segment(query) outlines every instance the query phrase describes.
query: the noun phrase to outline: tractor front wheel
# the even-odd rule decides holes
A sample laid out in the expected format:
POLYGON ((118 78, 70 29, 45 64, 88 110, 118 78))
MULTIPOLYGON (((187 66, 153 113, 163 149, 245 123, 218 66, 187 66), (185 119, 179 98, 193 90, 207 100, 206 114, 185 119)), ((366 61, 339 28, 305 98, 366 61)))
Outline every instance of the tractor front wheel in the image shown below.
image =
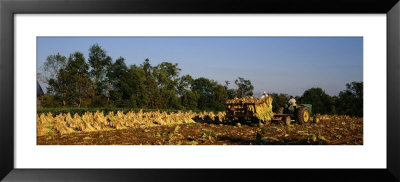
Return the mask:
POLYGON ((310 117, 310 112, 308 107, 300 107, 297 112, 297 120, 299 124, 305 124, 309 123, 310 117))

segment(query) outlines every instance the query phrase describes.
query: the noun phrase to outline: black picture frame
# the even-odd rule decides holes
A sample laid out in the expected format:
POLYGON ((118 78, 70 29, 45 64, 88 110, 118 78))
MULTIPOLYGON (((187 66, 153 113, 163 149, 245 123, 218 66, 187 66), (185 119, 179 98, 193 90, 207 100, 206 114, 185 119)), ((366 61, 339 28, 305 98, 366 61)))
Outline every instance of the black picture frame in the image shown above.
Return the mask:
POLYGON ((240 181, 268 180, 275 181, 400 181, 400 143, 399 104, 400 52, 400 3, 396 0, 381 1, 377 0, 304 0, 300 1, 288 0, 250 0, 246 1, 236 0, 167 0, 82 0, 0 0, 0 121, 0 179, 7 181, 162 181, 225 181, 229 180, 240 181), (97 169, 14 169, 14 162, 14 19, 13 15, 20 13, 68 13, 72 14, 103 13, 229 13, 354 13, 381 13, 387 15, 387 98, 376 98, 379 99, 387 99, 387 169, 381 169, 97 169))

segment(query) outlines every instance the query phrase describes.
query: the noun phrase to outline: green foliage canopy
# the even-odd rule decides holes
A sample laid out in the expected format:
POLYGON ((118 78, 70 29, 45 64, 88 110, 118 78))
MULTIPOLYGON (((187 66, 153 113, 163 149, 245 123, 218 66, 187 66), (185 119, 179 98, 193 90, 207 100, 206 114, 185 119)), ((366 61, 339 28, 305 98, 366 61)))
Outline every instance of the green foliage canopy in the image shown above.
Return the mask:
MULTIPOLYGON (((48 83, 47 92, 43 97, 42 107, 54 108, 61 107, 65 108, 76 107, 107 108, 158 109, 207 110, 220 111, 225 110, 225 100, 240 97, 253 96, 254 87, 250 81, 240 76, 234 81, 236 88, 229 88, 229 81, 225 81, 224 85, 205 77, 195 78, 188 74, 180 76, 181 71, 177 64, 165 61, 157 65, 151 65, 150 60, 146 58, 142 64, 126 66, 124 57, 119 57, 114 62, 98 44, 90 46, 88 63, 81 52, 74 52, 67 58, 59 54, 48 56, 43 66, 44 73, 38 73, 45 76, 44 81, 48 83)), ((313 113, 330 114, 342 114, 354 116, 363 116, 363 82, 346 83, 346 89, 335 96, 330 96, 321 88, 312 88, 305 90, 302 96, 296 96, 297 103, 313 104, 313 113)), ((290 97, 284 93, 269 93, 273 98, 273 112, 285 105, 290 97)))

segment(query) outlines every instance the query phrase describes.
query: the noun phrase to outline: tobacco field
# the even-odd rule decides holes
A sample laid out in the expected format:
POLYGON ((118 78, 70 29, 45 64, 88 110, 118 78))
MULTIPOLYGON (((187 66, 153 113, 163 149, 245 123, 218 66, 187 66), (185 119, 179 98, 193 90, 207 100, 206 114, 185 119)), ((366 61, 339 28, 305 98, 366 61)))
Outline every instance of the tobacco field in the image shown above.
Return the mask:
POLYGON ((144 112, 140 110, 139 112, 110 112, 106 113, 100 112, 85 112, 83 115, 66 113, 60 113, 56 115, 50 113, 46 113, 37 114, 37 144, 40 145, 363 145, 363 118, 345 116, 329 115, 322 115, 320 122, 316 123, 301 124, 294 124, 288 125, 276 121, 260 126, 256 123, 243 121, 244 122, 229 121, 225 120, 225 113, 201 112, 202 113, 188 112, 174 112, 170 113, 157 111, 149 112, 144 112))

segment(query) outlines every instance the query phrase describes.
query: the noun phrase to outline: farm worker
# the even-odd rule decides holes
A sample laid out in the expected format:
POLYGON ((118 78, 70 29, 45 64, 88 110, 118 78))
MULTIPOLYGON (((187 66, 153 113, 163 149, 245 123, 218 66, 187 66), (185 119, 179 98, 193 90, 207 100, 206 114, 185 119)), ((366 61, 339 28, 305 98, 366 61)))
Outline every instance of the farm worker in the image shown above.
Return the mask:
POLYGON ((261 98, 269 97, 268 96, 264 90, 262 97, 261 95, 261 98))
POLYGON ((296 106, 296 101, 293 96, 290 96, 289 103, 289 112, 292 113, 293 113, 295 109, 294 106, 296 106))
POLYGON ((295 106, 296 105, 296 101, 293 96, 290 96, 289 104, 295 106))

